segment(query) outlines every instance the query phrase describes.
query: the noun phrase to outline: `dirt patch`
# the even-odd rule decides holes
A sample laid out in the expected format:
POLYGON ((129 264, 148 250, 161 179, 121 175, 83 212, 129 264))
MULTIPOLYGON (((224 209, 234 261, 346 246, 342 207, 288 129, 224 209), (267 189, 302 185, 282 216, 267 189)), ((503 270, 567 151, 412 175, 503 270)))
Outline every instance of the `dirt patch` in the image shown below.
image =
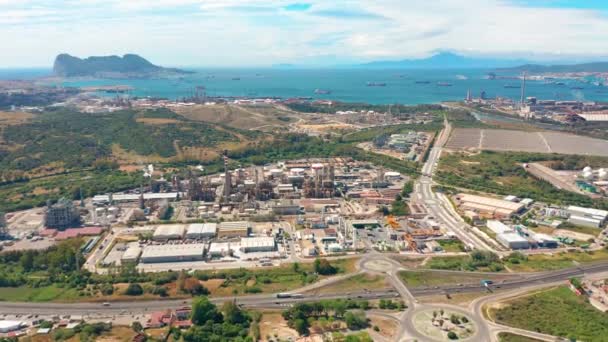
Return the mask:
POLYGON ((298 335, 296 331, 288 327, 286 322, 282 316, 280 311, 274 311, 270 312, 264 312, 261 320, 259 325, 260 327, 260 334, 263 341, 267 341, 272 338, 282 340, 294 340, 298 338, 298 335))
POLYGON ((182 108, 176 108, 175 112, 190 120, 214 123, 220 123, 227 126, 242 129, 256 129, 267 126, 286 126, 287 122, 277 119, 282 115, 280 110, 276 109, 272 106, 261 106, 260 108, 251 106, 221 105, 196 105, 182 108))
POLYGON ((110 332, 101 336, 96 339, 97 342, 126 342, 131 341, 136 334, 130 327, 120 326, 114 326, 110 332))
POLYGON ((377 326, 379 329, 378 333, 383 336, 387 338, 392 339, 395 335, 397 331, 398 326, 395 321, 389 319, 376 316, 370 315, 370 325, 373 327, 377 326))
POLYGON ((30 113, 22 112, 6 112, 0 111, 0 126, 4 126, 17 125, 25 123, 35 117, 35 115, 30 113))
POLYGON ((152 125, 157 125, 176 124, 181 123, 184 121, 175 120, 177 119, 163 118, 147 118, 143 117, 145 118, 138 118, 137 117, 136 122, 141 123, 152 125))
POLYGON ((209 279, 211 280, 203 281, 200 283, 212 293, 215 293, 220 287, 224 282, 224 279, 209 279))

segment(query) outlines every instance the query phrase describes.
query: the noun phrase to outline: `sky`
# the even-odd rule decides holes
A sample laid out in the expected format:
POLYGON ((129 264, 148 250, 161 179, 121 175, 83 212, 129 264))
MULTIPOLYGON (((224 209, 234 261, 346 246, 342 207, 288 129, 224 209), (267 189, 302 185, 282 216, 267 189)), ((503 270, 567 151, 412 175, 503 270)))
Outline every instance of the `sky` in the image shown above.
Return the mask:
POLYGON ((373 61, 424 58, 440 51, 449 51, 468 56, 521 58, 542 61, 579 60, 608 60, 608 0, 295 0, 74 0, 0 0, 0 68, 29 67, 50 67, 56 54, 68 53, 79 57, 136 53, 159 65, 176 66, 238 67, 289 64, 311 66, 347 65, 373 61))

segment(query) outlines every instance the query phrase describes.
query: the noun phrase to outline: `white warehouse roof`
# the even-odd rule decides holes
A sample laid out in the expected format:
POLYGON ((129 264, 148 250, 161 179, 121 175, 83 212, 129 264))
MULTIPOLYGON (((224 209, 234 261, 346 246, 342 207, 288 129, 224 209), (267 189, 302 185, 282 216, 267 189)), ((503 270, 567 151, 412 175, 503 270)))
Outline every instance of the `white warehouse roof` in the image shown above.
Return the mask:
MULTIPOLYGON (((167 199, 169 200, 177 198, 178 194, 177 192, 172 192, 170 193, 144 193, 144 200, 150 200, 167 199)), ((112 199, 115 201, 136 201, 140 199, 140 194, 112 194, 112 199)), ((109 202, 109 195, 97 195, 93 197, 93 202, 109 202)))
POLYGON ((251 237, 249 238, 241 238, 240 244, 241 248, 247 249, 252 248, 259 248, 263 247, 274 248, 275 244, 275 242, 274 238, 270 237, 251 237))
POLYGON ((176 257, 182 256, 185 257, 198 256, 203 254, 206 244, 200 243, 195 244, 188 244, 166 245, 149 245, 145 247, 143 252, 141 256, 142 259, 151 258, 176 257))
POLYGON ((142 248, 140 247, 138 242, 131 242, 133 243, 129 243, 127 250, 124 252, 121 258, 123 260, 129 261, 130 260, 136 260, 140 255, 142 251, 142 248))
POLYGON ((159 225, 156 229, 153 235, 153 236, 157 237, 162 236, 183 236, 185 230, 185 226, 180 224, 170 224, 168 225, 159 225))
POLYGON ((496 234, 500 234, 510 232, 514 231, 512 229, 501 222, 496 220, 489 220, 486 222, 486 226, 496 234))
POLYGON ((204 235, 214 235, 216 232, 217 228, 217 224, 215 223, 207 223, 199 224, 201 223, 197 224, 192 224, 188 225, 187 231, 187 235, 197 235, 195 234, 204 235))
POLYGON ((575 206, 570 206, 566 209, 571 213, 577 213, 582 214, 586 216, 591 216, 596 217, 602 220, 605 220, 608 216, 608 211, 590 208, 587 208, 575 206))
POLYGON ((233 222, 221 222, 219 225, 219 230, 235 230, 246 229, 250 228, 250 223, 247 221, 235 221, 233 222))

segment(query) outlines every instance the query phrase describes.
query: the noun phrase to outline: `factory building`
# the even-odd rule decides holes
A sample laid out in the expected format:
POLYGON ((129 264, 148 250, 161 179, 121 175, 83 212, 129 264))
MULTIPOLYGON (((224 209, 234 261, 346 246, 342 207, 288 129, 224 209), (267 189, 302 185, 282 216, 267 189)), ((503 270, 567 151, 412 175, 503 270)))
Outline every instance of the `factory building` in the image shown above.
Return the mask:
POLYGON ((272 206, 272 210, 274 214, 279 215, 296 215, 300 214, 302 210, 301 209, 300 205, 294 203, 290 201, 280 201, 282 202, 277 202, 273 205, 272 206))
POLYGON ((511 233, 514 231, 512 229, 501 222, 496 220, 487 220, 486 225, 490 230, 496 234, 511 233))
POLYGON ((197 244, 162 245, 149 245, 145 247, 141 256, 141 263, 164 263, 175 262, 198 261, 202 261, 206 244, 199 243, 197 244))
POLYGON ((525 207, 525 204, 487 197, 466 194, 460 194, 455 197, 461 210, 478 212, 482 216, 490 217, 498 219, 508 218, 522 211, 525 207))
POLYGON ((126 263, 136 263, 140 256, 142 252, 142 249, 137 242, 134 242, 129 244, 127 249, 125 251, 121 257, 121 261, 123 264, 126 263))
POLYGON ((61 230, 78 225, 80 222, 80 217, 77 208, 74 207, 73 202, 65 198, 61 198, 57 203, 53 204, 47 201, 47 208, 45 214, 45 226, 48 228, 56 228, 61 230))
POLYGON ((185 226, 176 224, 170 224, 168 225, 161 225, 156 228, 153 236, 153 240, 158 241, 177 240, 183 238, 185 230, 185 226))
POLYGON ((557 248, 558 244, 557 240, 550 236, 545 234, 539 233, 535 234, 534 234, 533 238, 537 243, 539 247, 548 248, 557 248))
POLYGON ((186 239, 210 239, 215 237, 217 232, 217 223, 204 223, 202 224, 192 224, 188 225, 186 233, 186 239))
POLYGON ((209 245, 208 256, 211 258, 217 258, 222 257, 229 256, 233 255, 235 251, 239 249, 241 243, 223 242, 214 242, 209 245))
POLYGON ((251 226, 249 222, 245 221, 236 221, 234 222, 221 222, 218 226, 218 232, 217 234, 218 238, 226 238, 243 237, 247 237, 251 230, 251 226))
POLYGON ((602 226, 606 221, 608 217, 608 211, 589 208, 585 208, 576 206, 569 206, 566 210, 570 216, 569 218, 569 222, 576 225, 580 225, 590 227, 594 227, 598 228, 602 226))
POLYGON ((276 250, 276 243, 273 237, 251 237, 247 238, 242 238, 240 244, 240 250, 246 253, 259 252, 270 252, 276 250))
POLYGON ((571 215, 568 220, 568 222, 574 225, 588 227, 596 228, 600 228, 602 225, 602 221, 596 218, 587 217, 583 216, 571 215))
POLYGON ((503 233, 496 235, 496 240, 504 246, 511 249, 526 249, 530 247, 528 240, 527 240, 516 233, 503 233))

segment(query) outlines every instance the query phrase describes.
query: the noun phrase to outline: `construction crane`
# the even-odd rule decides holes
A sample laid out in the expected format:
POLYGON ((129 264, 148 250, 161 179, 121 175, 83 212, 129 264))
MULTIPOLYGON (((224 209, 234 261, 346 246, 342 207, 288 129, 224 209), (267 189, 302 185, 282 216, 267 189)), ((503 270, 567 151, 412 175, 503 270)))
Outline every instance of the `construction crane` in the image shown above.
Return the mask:
POLYGON ((400 224, 397 221, 393 215, 389 215, 388 217, 387 215, 387 222, 391 227, 392 229, 396 230, 400 228, 400 224))
POLYGON ((404 236, 410 250, 415 252, 418 251, 418 247, 416 242, 414 240, 412 235, 408 232, 404 236))

